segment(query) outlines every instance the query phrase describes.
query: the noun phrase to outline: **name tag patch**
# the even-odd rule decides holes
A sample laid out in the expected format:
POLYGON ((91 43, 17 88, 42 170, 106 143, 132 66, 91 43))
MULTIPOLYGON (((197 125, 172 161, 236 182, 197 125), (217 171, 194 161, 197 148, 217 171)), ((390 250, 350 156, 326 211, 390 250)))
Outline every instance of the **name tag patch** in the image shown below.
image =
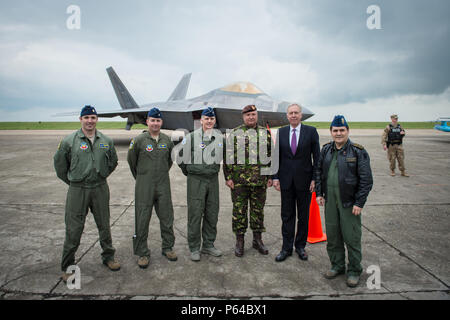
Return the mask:
POLYGON ((357 158, 355 157, 348 157, 347 159, 346 157, 346 162, 356 162, 357 158))
POLYGON ((99 147, 103 149, 108 149, 109 147, 109 145, 107 144, 101 143, 100 142, 99 147))
POLYGON ((167 145, 165 144, 159 144, 158 147, 160 149, 166 149, 167 147, 167 145))

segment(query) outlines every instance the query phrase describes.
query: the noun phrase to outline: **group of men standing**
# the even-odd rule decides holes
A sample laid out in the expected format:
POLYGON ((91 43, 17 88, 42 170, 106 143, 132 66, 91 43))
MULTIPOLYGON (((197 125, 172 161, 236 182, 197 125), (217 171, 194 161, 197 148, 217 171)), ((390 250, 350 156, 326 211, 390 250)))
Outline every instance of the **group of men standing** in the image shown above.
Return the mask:
MULTIPOLYGON (((282 263, 295 249, 301 261, 309 259, 305 249, 308 232, 309 207, 312 193, 316 192, 318 205, 325 205, 325 221, 328 238, 327 250, 332 266, 324 275, 328 280, 346 272, 344 243, 348 252, 347 285, 353 287, 358 284, 361 271, 361 212, 373 183, 369 156, 364 147, 349 140, 349 126, 343 116, 336 116, 329 127, 333 141, 324 145, 320 151, 319 136, 315 128, 301 123, 303 109, 297 104, 291 104, 287 110, 288 126, 279 129, 275 143, 269 129, 259 126, 256 106, 248 105, 242 109, 243 124, 229 132, 226 138, 214 128, 216 121, 214 109, 209 107, 202 112, 200 128, 187 135, 182 142, 177 162, 187 179, 187 224, 188 244, 192 261, 200 261, 202 253, 218 257, 223 254, 215 245, 219 208, 219 179, 220 163, 223 159, 223 170, 226 186, 230 188, 233 205, 232 229, 236 236, 235 255, 241 258, 244 254, 244 237, 249 224, 253 234, 252 247, 267 256, 268 250, 261 239, 264 231, 264 209, 267 189, 272 186, 281 193, 282 247, 275 260, 282 263), (276 170, 271 170, 274 160, 276 170)), ((59 178, 69 185, 67 196, 65 217, 66 231, 61 268, 65 282, 70 275, 65 270, 75 262, 75 253, 79 245, 87 212, 91 209, 99 230, 103 263, 112 271, 120 270, 120 265, 114 258, 109 219, 109 191, 106 179, 117 166, 117 157, 113 141, 96 130, 97 114, 93 107, 85 105, 80 114, 81 129, 63 139, 54 157, 55 169, 59 178)), ((171 197, 169 171, 173 164, 174 144, 170 137, 161 132, 163 117, 161 111, 154 107, 148 112, 147 123, 148 129, 132 140, 126 158, 135 181, 135 233, 133 237, 133 250, 139 267, 146 268, 150 261, 150 251, 147 244, 150 218, 154 207, 159 220, 162 240, 161 253, 171 261, 178 260, 174 249, 175 237, 173 229, 174 214, 171 197)))

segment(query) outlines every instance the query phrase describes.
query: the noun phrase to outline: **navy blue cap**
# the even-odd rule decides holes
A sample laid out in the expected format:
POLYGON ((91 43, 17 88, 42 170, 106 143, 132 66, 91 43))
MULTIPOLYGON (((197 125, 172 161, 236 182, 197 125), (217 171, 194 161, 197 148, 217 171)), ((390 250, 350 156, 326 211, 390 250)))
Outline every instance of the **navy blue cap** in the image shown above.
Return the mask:
POLYGON ((86 105, 86 106, 82 108, 80 115, 80 117, 82 117, 86 115, 97 115, 97 113, 94 107, 90 106, 91 105, 86 105))
POLYGON ((157 118, 162 118, 162 116, 160 110, 157 108, 155 107, 151 109, 148 113, 148 117, 157 118))
POLYGON ((202 115, 209 117, 215 117, 215 113, 213 108, 212 107, 208 107, 203 110, 202 115))
POLYGON ((348 130, 348 124, 346 120, 343 115, 336 115, 330 125, 330 129, 332 127, 340 127, 345 126, 348 130))

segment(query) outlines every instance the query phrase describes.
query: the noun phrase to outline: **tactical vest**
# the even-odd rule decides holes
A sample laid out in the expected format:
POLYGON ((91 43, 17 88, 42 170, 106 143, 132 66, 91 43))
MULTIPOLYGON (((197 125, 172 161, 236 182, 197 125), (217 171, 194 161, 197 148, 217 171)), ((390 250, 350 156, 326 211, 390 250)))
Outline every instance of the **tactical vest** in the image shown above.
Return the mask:
POLYGON ((394 128, 392 124, 389 124, 389 130, 390 128, 388 135, 388 143, 391 144, 402 144, 403 135, 402 135, 399 133, 403 130, 399 124, 395 127, 394 128))

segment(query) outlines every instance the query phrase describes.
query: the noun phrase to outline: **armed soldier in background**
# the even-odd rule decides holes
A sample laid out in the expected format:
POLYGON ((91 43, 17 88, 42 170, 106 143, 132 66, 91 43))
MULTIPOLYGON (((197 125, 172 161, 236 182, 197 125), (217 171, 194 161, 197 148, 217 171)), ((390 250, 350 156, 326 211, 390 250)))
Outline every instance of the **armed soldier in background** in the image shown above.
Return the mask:
POLYGON ((395 176, 395 172, 396 160, 397 158, 399 168, 401 172, 401 176, 409 177, 405 170, 404 159, 404 151, 402 143, 405 133, 404 129, 400 125, 398 122, 398 116, 394 113, 391 117, 391 124, 387 125, 383 132, 382 139, 382 144, 385 151, 387 150, 387 156, 390 163, 391 176, 395 176))

